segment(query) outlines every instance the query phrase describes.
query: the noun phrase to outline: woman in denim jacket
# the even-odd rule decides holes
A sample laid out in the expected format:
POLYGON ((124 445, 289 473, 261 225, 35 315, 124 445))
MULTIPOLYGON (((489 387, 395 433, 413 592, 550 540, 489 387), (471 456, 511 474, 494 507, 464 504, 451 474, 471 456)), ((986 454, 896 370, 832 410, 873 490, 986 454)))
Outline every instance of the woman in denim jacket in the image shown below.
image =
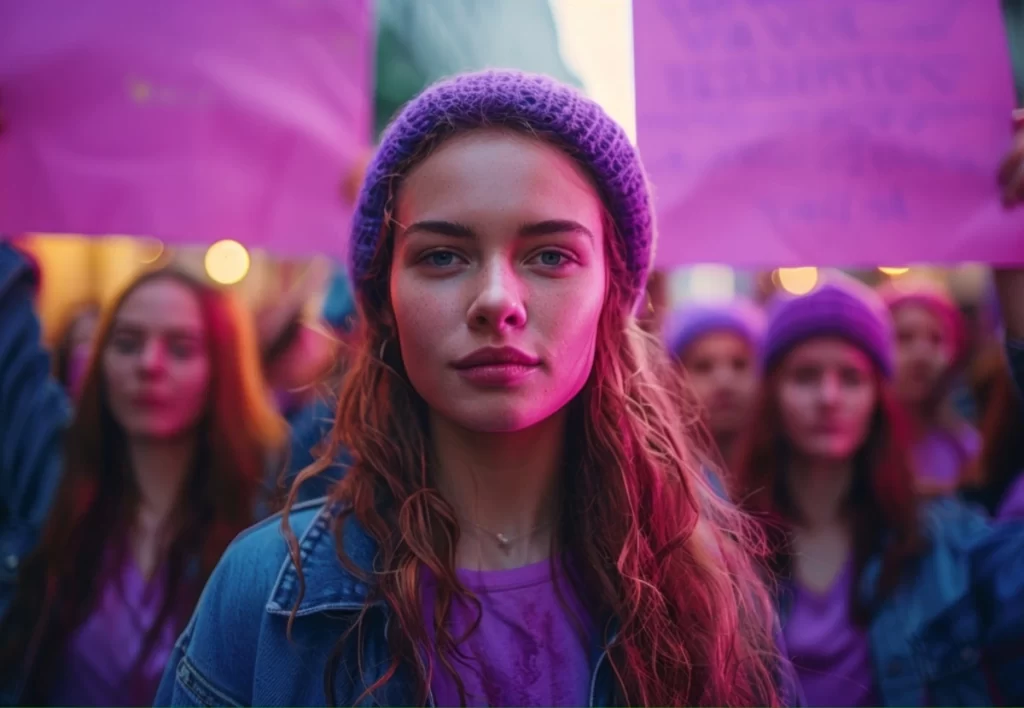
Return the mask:
POLYGON ((781 675, 771 600, 754 570, 745 520, 714 493, 701 468, 690 404, 657 340, 640 332, 633 313, 643 289, 654 247, 653 216, 640 158, 623 131, 592 100, 548 78, 507 70, 464 75, 434 86, 408 105, 386 132, 364 182, 350 243, 350 267, 365 331, 340 393, 337 422, 320 467, 343 445, 353 463, 325 506, 297 508, 241 537, 223 558, 168 667, 156 702, 171 705, 613 705, 775 705, 793 700, 781 675))
POLYGON ((810 705, 985 705, 1021 702, 1024 692, 1024 526, 989 527, 984 520, 949 500, 918 508, 905 419, 888 389, 893 367, 892 323, 882 301, 867 287, 836 274, 807 296, 783 299, 773 305, 763 351, 765 388, 756 417, 765 424, 751 431, 737 473, 745 506, 761 518, 777 541, 772 566, 779 575, 778 599, 787 649, 810 705))

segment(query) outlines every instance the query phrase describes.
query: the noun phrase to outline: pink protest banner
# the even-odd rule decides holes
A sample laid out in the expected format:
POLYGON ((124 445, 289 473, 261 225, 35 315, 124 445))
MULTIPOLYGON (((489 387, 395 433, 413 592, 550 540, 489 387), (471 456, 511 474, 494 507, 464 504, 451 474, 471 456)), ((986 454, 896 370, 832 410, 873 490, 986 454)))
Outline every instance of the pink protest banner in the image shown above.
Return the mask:
POLYGON ((133 0, 35 0, 4 4, 0 16, 0 233, 43 232, 146 235, 174 243, 203 244, 228 237, 284 255, 343 252, 352 206, 343 194, 343 183, 369 145, 372 81, 370 0, 176 0, 156 3, 133 0))
POLYGON ((1024 218, 1006 215, 999 204, 995 177, 998 163, 1010 145, 1013 87, 1006 37, 997 0, 635 0, 634 5, 638 142, 653 183, 660 230, 657 260, 663 266, 715 261, 743 267, 814 265, 869 265, 959 261, 1024 262, 1024 218))

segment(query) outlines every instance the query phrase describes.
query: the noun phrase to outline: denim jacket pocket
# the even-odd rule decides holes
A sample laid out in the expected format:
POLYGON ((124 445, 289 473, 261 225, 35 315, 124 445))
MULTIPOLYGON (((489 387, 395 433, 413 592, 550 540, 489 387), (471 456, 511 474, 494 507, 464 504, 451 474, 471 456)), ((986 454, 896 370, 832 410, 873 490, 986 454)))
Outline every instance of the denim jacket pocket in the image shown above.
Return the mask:
POLYGON ((217 706, 241 706, 242 704, 236 701, 220 690, 208 679, 202 674, 189 658, 186 653, 180 660, 175 670, 176 680, 180 688, 196 701, 197 705, 212 707, 217 706))

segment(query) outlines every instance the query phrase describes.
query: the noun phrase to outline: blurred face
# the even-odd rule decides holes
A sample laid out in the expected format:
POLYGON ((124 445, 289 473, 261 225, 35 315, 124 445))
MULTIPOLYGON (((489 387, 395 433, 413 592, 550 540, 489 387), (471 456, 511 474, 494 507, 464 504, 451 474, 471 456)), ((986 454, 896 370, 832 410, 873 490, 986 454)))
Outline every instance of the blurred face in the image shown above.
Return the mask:
POLYGON ((716 332, 700 337, 686 349, 682 362, 688 376, 688 380, 707 410, 709 425, 714 436, 735 435, 742 431, 757 393, 759 381, 752 348, 745 339, 731 332, 716 332))
POLYGON ((127 297, 116 317, 109 341, 103 351, 103 371, 107 395, 114 417, 130 437, 168 439, 190 432, 197 424, 206 406, 211 373, 206 333, 198 299, 185 285, 166 278, 151 281, 139 287, 127 297))
POLYGON ((810 459, 830 461, 848 460, 866 440, 877 401, 877 391, 874 366, 869 358, 859 349, 839 339, 817 338, 799 345, 786 356, 780 367, 777 392, 783 429, 790 443, 798 453, 810 459))
POLYGON ((555 148, 535 140, 504 132, 479 130, 452 138, 408 174, 398 194, 390 297, 403 361, 410 381, 435 414, 465 428, 483 432, 514 432, 544 420, 564 407, 584 386, 593 365, 597 329, 607 288, 601 202, 593 185, 571 159, 555 148))
POLYGON ((925 306, 913 304, 905 304, 895 309, 893 316, 896 329, 897 346, 896 351, 896 384, 901 398, 907 403, 916 404, 925 401, 935 393, 941 379, 952 363, 954 352, 954 344, 950 333, 942 318, 925 306))

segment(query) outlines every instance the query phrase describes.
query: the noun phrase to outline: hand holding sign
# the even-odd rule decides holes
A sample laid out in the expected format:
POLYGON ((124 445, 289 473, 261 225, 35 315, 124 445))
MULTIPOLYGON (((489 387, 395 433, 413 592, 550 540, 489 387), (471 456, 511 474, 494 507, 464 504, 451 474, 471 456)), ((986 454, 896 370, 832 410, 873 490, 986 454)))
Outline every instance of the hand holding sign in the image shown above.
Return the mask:
POLYGON ((723 262, 738 266, 797 265, 875 265, 886 262, 989 260, 1007 262, 1024 260, 1022 219, 1004 215, 992 178, 1009 143, 1008 118, 1013 107, 1012 83, 998 0, 788 0, 784 2, 676 0, 648 0, 634 3, 637 60, 638 138, 655 187, 661 237, 657 260, 666 266, 697 262, 723 262))

